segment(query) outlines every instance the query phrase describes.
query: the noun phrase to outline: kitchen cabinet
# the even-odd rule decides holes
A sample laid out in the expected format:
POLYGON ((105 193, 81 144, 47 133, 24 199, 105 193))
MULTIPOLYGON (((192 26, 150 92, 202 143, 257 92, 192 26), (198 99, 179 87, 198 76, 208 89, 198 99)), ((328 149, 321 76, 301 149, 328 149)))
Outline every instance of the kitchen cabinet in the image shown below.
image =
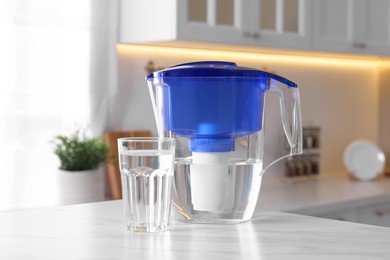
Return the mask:
POLYGON ((359 54, 390 55, 390 0, 275 0, 147 0, 141 1, 121 0, 120 33, 120 43, 135 43, 176 46, 190 46, 202 44, 221 44, 233 46, 242 46, 335 52, 359 54))
POLYGON ((120 32, 120 43, 178 43, 182 42, 209 43, 216 43, 252 46, 304 49, 310 48, 309 25, 310 1, 304 0, 174 0, 157 1, 153 0, 135 1, 122 0, 121 5, 120 32))
POLYGON ((346 207, 345 209, 341 210, 314 215, 313 216, 331 219, 346 221, 355 222, 365 224, 375 225, 379 226, 390 227, 390 200, 385 202, 376 203, 372 205, 357 207, 349 207, 351 208, 346 207))
POLYGON ((319 215, 313 215, 313 216, 330 219, 345 221, 354 222, 358 222, 357 211, 356 209, 345 209, 347 210, 343 210, 337 211, 324 213, 319 215))
POLYGON ((246 8, 243 12, 243 15, 246 19, 242 31, 242 33, 245 43, 258 46, 283 48, 306 49, 310 49, 310 24, 308 20, 310 16, 310 7, 311 1, 301 0, 251 0, 246 8))
POLYGON ((316 0, 313 4, 313 15, 312 19, 313 27, 313 50, 332 51, 365 54, 375 54, 390 55, 390 0, 329 0, 325 1, 321 0, 316 0))
POLYGON ((318 217, 367 224, 390 227, 390 177, 384 177, 371 181, 358 181, 352 178, 342 170, 341 172, 331 172, 323 173, 313 178, 293 179, 289 178, 273 179, 263 178, 257 209, 283 211, 291 213, 318 217))
POLYGON ((389 227, 390 227, 390 200, 389 202, 379 203, 371 206, 363 207, 357 209, 357 215, 358 217, 357 222, 367 224, 389 227))

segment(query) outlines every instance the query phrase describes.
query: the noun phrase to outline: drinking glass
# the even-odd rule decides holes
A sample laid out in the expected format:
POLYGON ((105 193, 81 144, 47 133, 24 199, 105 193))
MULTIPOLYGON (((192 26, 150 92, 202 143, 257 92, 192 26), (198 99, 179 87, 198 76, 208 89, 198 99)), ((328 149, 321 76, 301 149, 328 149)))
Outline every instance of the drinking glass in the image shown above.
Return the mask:
POLYGON ((174 161, 175 141, 173 138, 143 137, 128 137, 118 139, 118 150, 120 166, 122 189, 125 224, 128 230, 138 232, 156 232, 169 230, 169 223, 171 199, 172 182, 174 169, 174 161))

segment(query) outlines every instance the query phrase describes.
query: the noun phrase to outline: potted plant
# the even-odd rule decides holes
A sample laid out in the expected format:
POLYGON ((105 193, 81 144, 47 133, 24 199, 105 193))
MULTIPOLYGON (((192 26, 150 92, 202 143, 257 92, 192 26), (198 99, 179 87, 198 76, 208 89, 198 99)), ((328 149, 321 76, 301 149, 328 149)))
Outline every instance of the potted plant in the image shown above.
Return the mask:
POLYGON ((107 159, 109 151, 108 147, 100 137, 94 138, 87 137, 84 131, 82 134, 78 129, 69 135, 58 135, 54 137, 55 153, 58 157, 60 161, 60 166, 58 172, 57 181, 59 193, 59 200, 61 205, 70 204, 75 204, 105 200, 105 170, 104 163, 107 159))

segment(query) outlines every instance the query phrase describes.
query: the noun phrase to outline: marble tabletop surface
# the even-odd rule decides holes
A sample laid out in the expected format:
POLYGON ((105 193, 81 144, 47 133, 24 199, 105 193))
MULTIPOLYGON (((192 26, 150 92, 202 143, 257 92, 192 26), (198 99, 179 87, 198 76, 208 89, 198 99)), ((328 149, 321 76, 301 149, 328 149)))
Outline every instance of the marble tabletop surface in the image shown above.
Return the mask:
POLYGON ((331 220, 271 211, 256 212, 252 221, 239 224, 223 225, 188 224, 173 221, 169 232, 145 234, 127 232, 123 225, 121 200, 104 202, 6 212, 0 213, 0 259, 91 259, 95 260, 108 259, 255 259, 390 259, 390 229, 386 228, 331 220))

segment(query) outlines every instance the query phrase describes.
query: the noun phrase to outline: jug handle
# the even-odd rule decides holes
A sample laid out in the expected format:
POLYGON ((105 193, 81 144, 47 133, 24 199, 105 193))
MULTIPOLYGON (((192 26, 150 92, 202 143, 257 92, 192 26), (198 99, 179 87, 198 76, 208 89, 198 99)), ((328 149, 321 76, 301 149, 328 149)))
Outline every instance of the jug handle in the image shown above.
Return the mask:
POLYGON ((302 154, 302 129, 301 106, 299 92, 297 84, 282 77, 277 75, 271 74, 270 77, 277 82, 283 83, 289 91, 289 97, 284 93, 279 84, 275 84, 271 79, 270 84, 269 91, 278 95, 279 96, 280 106, 281 119, 283 127, 284 132, 290 147, 290 153, 277 159, 269 164, 262 172, 262 174, 271 166, 283 159, 295 155, 302 154), (292 108, 291 123, 287 116, 287 108, 286 103, 287 99, 285 98, 291 98, 292 108))

